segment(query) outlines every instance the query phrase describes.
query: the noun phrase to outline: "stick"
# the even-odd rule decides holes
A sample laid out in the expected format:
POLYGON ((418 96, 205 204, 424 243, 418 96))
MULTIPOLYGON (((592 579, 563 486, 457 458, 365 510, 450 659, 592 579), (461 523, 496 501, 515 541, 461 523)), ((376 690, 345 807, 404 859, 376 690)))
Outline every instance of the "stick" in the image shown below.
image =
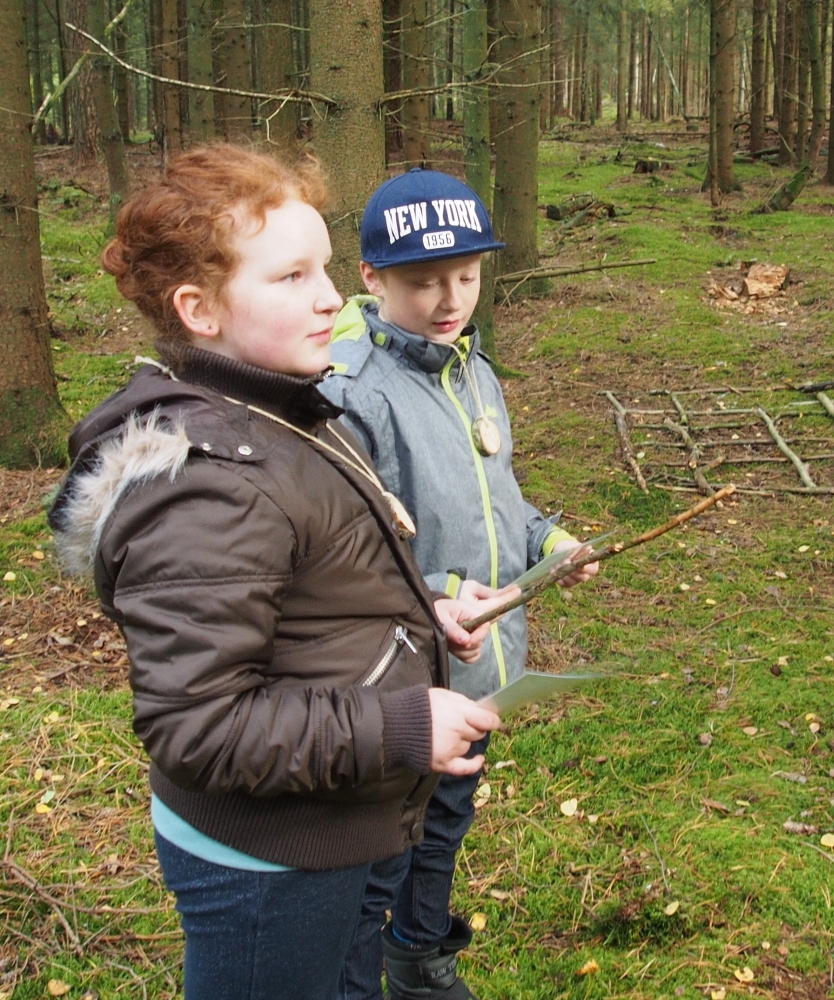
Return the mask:
POLYGON ((629 431, 626 417, 627 411, 612 392, 604 392, 614 408, 615 423, 621 443, 624 461, 632 471, 639 487, 644 493, 648 492, 647 484, 640 468, 631 445, 629 431))
POLYGON ((787 444, 780 434, 773 420, 762 407, 757 407, 757 411, 770 432, 771 436, 779 448, 790 460, 797 470, 802 481, 807 488, 815 489, 817 484, 811 479, 807 465, 787 444))
POLYGON ((604 262, 600 264, 568 268, 534 268, 524 271, 514 272, 498 276, 495 279, 497 283, 509 283, 515 281, 525 281, 532 278, 547 277, 554 277, 596 271, 603 271, 608 269, 651 264, 658 261, 654 258, 615 262, 604 262))
MULTIPOLYGON (((493 621, 522 604, 526 603, 549 587, 586 565, 607 560, 627 550, 652 540, 699 515, 734 492, 736 488, 734 484, 729 484, 712 495, 704 499, 667 522, 627 541, 614 543, 598 551, 593 550, 581 557, 561 563, 557 566, 544 578, 532 584, 522 592, 520 596, 471 620, 466 620, 459 624, 470 633, 482 624, 493 621)), ((583 548, 592 546, 591 539, 583 548)))

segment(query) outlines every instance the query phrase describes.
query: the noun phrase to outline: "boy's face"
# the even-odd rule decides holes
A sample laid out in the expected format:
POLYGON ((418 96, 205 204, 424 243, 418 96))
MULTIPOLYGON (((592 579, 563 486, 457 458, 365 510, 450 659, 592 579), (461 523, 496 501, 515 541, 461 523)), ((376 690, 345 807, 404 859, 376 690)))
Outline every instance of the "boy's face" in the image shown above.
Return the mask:
POLYGON ((444 343, 452 343, 458 339, 471 318, 477 304, 480 288, 480 254, 443 260, 403 265, 377 270, 365 262, 361 264, 362 277, 369 291, 381 299, 379 314, 382 319, 429 340, 444 343))
POLYGON ((310 376, 322 371, 330 362, 329 344, 336 316, 343 303, 325 269, 331 257, 331 247, 325 223, 317 211, 305 202, 290 198, 279 207, 266 211, 265 226, 256 232, 252 224, 233 240, 241 262, 224 287, 222 297, 211 306, 211 312, 220 334, 204 343, 200 337, 200 346, 234 359, 266 369, 296 376, 310 376))

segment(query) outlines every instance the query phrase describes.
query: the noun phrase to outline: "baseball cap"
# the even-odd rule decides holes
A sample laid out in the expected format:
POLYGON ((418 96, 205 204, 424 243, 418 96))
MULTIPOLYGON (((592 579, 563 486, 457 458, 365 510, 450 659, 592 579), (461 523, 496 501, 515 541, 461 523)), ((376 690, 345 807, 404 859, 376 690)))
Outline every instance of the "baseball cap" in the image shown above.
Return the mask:
POLYGON ((370 198, 364 212, 361 225, 361 259, 379 269, 400 265, 481 253, 505 248, 505 243, 495 240, 490 219, 484 204, 475 192, 464 183, 447 174, 418 167, 384 182, 370 198))

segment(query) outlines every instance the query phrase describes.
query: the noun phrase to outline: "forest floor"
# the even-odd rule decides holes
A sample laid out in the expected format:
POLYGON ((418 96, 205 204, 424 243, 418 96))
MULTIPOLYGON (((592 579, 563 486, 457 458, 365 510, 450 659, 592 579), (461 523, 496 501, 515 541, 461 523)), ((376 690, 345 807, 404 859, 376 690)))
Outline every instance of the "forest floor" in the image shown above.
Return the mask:
MULTIPOLYGON (((481 1000, 760 996, 817 1000, 834 995, 834 920, 830 887, 834 853, 834 645, 832 641, 834 424, 820 397, 802 386, 834 379, 833 189, 812 181, 790 212, 765 217, 751 212, 788 173, 765 163, 738 163, 743 188, 714 209, 702 193, 704 138, 679 124, 617 136, 609 129, 564 128, 540 146, 540 253, 555 268, 654 258, 655 264, 562 276, 538 299, 514 296, 498 308, 497 350, 514 427, 516 471, 526 496, 584 538, 612 530, 621 541, 680 512, 698 499, 695 472, 715 487, 734 481, 739 492, 687 527, 609 561, 593 585, 546 595, 531 606, 531 668, 605 675, 556 704, 532 706, 494 738, 455 885, 455 907, 478 928, 462 970, 481 1000), (790 268, 783 290, 767 298, 745 296, 743 282, 754 262, 790 268), (546 218, 545 205, 577 204, 584 194, 601 206, 569 225, 546 218), (615 404, 625 409, 632 463, 614 421, 615 404), (652 157, 664 165, 653 174, 634 173, 635 161, 652 157)), ((131 730, 124 644, 100 613, 89 583, 61 575, 42 508, 63 471, 0 472, 0 814, 6 827, 0 939, 0 998, 177 997, 182 940, 172 900, 160 881, 147 813, 146 760, 131 730)), ((105 221, 103 172, 72 170, 65 150, 40 156, 45 264, 55 331, 53 350, 64 404, 73 421, 130 376, 134 355, 152 352, 152 334, 97 266, 105 221)), ((159 169, 154 153, 132 151, 138 178, 159 169)))

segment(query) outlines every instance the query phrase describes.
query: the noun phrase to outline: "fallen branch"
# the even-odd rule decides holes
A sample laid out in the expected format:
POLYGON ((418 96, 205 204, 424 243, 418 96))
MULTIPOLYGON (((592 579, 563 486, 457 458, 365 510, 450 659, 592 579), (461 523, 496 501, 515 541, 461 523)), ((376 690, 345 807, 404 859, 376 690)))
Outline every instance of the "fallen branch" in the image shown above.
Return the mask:
POLYGON ((482 624, 491 622, 517 607, 528 602, 548 588, 583 567, 595 562, 602 562, 630 549, 654 539, 699 515, 734 492, 736 488, 734 484, 730 484, 665 523, 624 542, 616 542, 597 551, 593 549, 593 540, 589 541, 578 550, 587 554, 569 559, 555 567, 551 572, 522 591, 520 596, 471 620, 461 622, 462 627, 471 632, 482 624))
POLYGON ((757 406, 757 411, 767 427, 772 438, 782 452, 794 465, 804 485, 814 490, 817 486, 810 476, 807 464, 791 449, 779 432, 773 420, 763 408, 757 406))
POLYGON ((648 487, 633 451, 627 421, 627 412, 611 391, 604 393, 614 408, 614 416, 623 454, 623 460, 632 471, 639 487, 644 493, 648 493, 648 487))
POLYGON ((658 261, 654 258, 615 262, 604 262, 600 264, 568 268, 534 268, 524 271, 513 272, 495 277, 496 283, 510 283, 516 281, 520 283, 527 280, 539 278, 552 277, 597 271, 602 271, 614 268, 648 265, 658 261))

